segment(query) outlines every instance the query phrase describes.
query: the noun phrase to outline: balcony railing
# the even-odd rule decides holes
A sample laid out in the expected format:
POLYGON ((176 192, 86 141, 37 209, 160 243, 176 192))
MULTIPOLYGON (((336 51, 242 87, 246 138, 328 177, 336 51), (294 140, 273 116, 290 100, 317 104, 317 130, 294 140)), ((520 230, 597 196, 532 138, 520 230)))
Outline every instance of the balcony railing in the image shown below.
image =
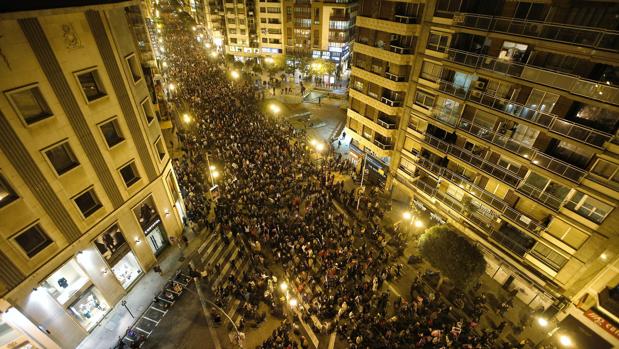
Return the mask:
POLYGON ((393 148, 393 144, 388 143, 387 141, 375 139, 373 143, 379 147, 384 150, 392 150, 393 148))
POLYGON ((395 121, 389 119, 381 116, 377 119, 377 123, 383 127, 387 129, 395 129, 397 125, 395 121))
POLYGON ((424 142, 444 152, 452 155, 494 177, 516 188, 522 179, 522 178, 511 172, 468 151, 446 142, 426 133, 425 135, 424 142))
POLYGON ((396 42, 391 42, 389 46, 389 51, 399 54, 405 55, 409 55, 412 54, 413 49, 411 47, 407 47, 403 44, 396 42))
POLYGON ((550 131, 582 142, 597 148, 603 148, 605 142, 609 141, 614 137, 610 134, 587 127, 559 117, 553 114, 536 110, 519 103, 499 97, 490 95, 481 91, 473 89, 468 90, 462 87, 445 80, 439 80, 439 90, 446 93, 459 97, 463 99, 467 99, 523 120, 530 122, 548 129, 550 131))
POLYGON ((400 76, 387 72, 385 72, 385 77, 390 80, 397 82, 404 82, 408 79, 407 78, 406 76, 400 76))
POLYGON ((565 24, 523 20, 505 17, 498 17, 469 13, 460 13, 456 12, 453 16, 454 25, 494 32, 500 32, 523 36, 539 38, 546 40, 554 41, 612 51, 619 51, 619 47, 617 43, 619 40, 619 32, 600 28, 582 27, 565 24))
POLYGON ((602 82, 591 80, 580 76, 550 69, 527 64, 506 61, 494 57, 453 49, 449 49, 447 59, 454 62, 470 67, 488 70, 501 74, 512 76, 544 85, 567 91, 573 94, 579 95, 612 104, 619 104, 619 87, 602 82))
POLYGON ((431 111, 431 115, 438 120, 452 127, 455 127, 458 121, 460 115, 460 111, 457 111, 452 109, 441 107, 434 107, 431 111))
POLYGON ((470 187, 469 193, 485 202, 496 209, 512 221, 535 235, 539 235, 539 232, 545 228, 540 222, 534 220, 523 214, 498 197, 473 183, 471 180, 456 173, 445 167, 440 166, 425 158, 419 156, 417 163, 420 167, 424 168, 437 176, 441 176, 456 184, 470 187))
POLYGON ((417 18, 415 17, 403 15, 399 15, 395 14, 394 17, 394 21, 399 23, 408 24, 414 24, 417 22, 417 18))
POLYGON ((485 140, 500 147, 510 151, 518 155, 528 159, 532 158, 536 151, 536 150, 526 145, 516 141, 502 134, 493 132, 482 126, 476 124, 464 119, 458 123, 458 128, 463 130, 477 137, 485 140))
POLYGON ((563 201, 563 199, 558 198, 553 195, 543 191, 538 188, 533 186, 526 183, 522 183, 522 184, 517 190, 522 193, 526 195, 534 200, 542 203, 551 208, 555 210, 559 209, 563 201))
POLYGON ((568 163, 564 162, 546 154, 541 152, 537 152, 533 157, 531 161, 534 164, 554 173, 578 183, 582 177, 586 176, 586 171, 579 168, 568 163))
POLYGON ((403 101, 397 100, 393 100, 387 97, 381 97, 380 101, 383 103, 392 107, 401 107, 403 101))

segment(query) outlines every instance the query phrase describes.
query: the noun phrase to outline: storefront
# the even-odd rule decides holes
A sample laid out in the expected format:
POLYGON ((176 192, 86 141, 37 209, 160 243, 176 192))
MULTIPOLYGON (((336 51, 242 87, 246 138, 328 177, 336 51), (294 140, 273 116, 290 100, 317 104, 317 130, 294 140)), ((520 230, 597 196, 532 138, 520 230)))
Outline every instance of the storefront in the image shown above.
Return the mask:
POLYGON ((106 230, 94 240, 95 246, 114 274, 124 289, 128 289, 132 284, 136 282, 143 273, 141 268, 135 256, 118 225, 114 224, 106 230))
POLYGON ((353 158, 353 163, 357 164, 357 170, 359 171, 365 167, 365 172, 364 181, 365 181, 380 188, 384 188, 386 183, 389 169, 388 164, 389 158, 378 159, 370 150, 366 148, 367 154, 362 151, 355 140, 352 140, 350 144, 350 152, 353 158))
POLYGON ((148 197, 133 209, 135 215, 146 237, 147 242, 155 255, 159 255, 169 244, 166 233, 159 215, 155 209, 155 205, 152 197, 148 197))
POLYGON ((20 332, 14 329, 0 317, 0 348, 23 349, 33 349, 35 348, 25 336, 20 332))
POLYGON ((50 275, 41 285, 60 306, 67 312, 72 315, 77 322, 87 331, 92 330, 107 313, 111 309, 74 258, 72 258, 60 268, 50 275))

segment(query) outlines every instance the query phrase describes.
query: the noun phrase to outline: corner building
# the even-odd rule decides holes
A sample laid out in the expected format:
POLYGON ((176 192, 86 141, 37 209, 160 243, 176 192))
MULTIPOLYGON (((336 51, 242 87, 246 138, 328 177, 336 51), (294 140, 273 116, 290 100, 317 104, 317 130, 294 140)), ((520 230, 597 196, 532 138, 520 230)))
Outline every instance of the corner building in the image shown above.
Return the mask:
POLYGON ((618 340, 591 320, 595 314, 616 322, 619 317, 612 304, 617 304, 619 197, 619 45, 616 19, 619 9, 616 3, 587 1, 486 1, 452 0, 426 1, 367 1, 360 1, 356 23, 358 35, 354 44, 347 129, 352 138, 351 149, 358 159, 367 157, 368 178, 396 196, 406 195, 419 210, 430 210, 436 220, 451 223, 480 246, 488 263, 487 274, 533 309, 542 308, 559 319, 572 316, 612 343, 618 340))
POLYGON ((2 45, 0 67, 0 257, 0 327, 20 344, 28 343, 40 348, 72 348, 77 346, 110 310, 158 261, 169 242, 183 231, 183 205, 159 125, 160 117, 153 88, 153 76, 157 71, 138 1, 93 1, 81 7, 69 7, 73 2, 56 1, 54 9, 33 10, 30 1, 4 5, 0 23, 2 45))

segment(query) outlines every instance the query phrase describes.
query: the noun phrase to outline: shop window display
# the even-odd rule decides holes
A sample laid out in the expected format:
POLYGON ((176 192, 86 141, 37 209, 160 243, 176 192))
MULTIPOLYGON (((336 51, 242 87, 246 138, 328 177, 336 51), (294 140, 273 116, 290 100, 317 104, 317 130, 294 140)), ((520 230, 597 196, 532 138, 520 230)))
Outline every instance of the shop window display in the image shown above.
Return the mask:
POLYGON ((29 343, 28 339, 19 332, 11 327, 5 322, 0 318, 0 348, 15 349, 32 349, 36 347, 29 343))
POLYGON ((138 279, 142 272, 140 267, 133 252, 129 252, 115 265, 112 268, 113 273, 125 289, 129 287, 138 279))
POLYGON ((56 271, 41 284, 49 293, 53 297, 61 304, 64 305, 90 281, 74 259, 72 259, 56 271))
POLYGON ((123 234, 117 224, 114 224, 103 233, 96 238, 94 242, 99 252, 110 266, 114 265, 128 253, 130 249, 123 234))
POLYGON ((105 315, 109 311, 109 307, 105 302, 96 288, 92 287, 79 297, 79 299, 73 303, 70 307, 71 312, 78 322, 88 331, 94 328, 97 324, 105 315))
POLYGON ((149 197, 133 209, 134 213, 139 222, 143 230, 149 245, 154 253, 158 255, 168 244, 167 238, 160 217, 155 209, 155 205, 152 197, 149 197))

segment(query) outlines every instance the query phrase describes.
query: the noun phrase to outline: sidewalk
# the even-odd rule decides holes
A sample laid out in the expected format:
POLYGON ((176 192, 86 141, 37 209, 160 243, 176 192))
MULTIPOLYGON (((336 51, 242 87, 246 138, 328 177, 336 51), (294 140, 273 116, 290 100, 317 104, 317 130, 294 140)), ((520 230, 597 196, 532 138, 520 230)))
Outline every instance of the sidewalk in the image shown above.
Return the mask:
MULTIPOLYGON (((184 257, 192 255, 197 249, 201 242, 202 238, 193 238, 185 249, 181 250, 176 246, 171 246, 164 252, 164 256, 160 262, 160 266, 163 272, 163 276, 151 269, 133 286, 124 298, 118 302, 93 331, 78 345, 77 349, 106 348, 112 348, 118 343, 119 337, 123 337, 126 331, 140 316, 148 307, 156 294, 158 294, 167 281, 174 275, 176 271, 187 263, 188 259, 184 257), (127 302, 127 306, 135 318, 130 315, 125 307, 121 305, 122 300, 127 302)), ((199 234, 201 237, 205 234, 199 234)))

